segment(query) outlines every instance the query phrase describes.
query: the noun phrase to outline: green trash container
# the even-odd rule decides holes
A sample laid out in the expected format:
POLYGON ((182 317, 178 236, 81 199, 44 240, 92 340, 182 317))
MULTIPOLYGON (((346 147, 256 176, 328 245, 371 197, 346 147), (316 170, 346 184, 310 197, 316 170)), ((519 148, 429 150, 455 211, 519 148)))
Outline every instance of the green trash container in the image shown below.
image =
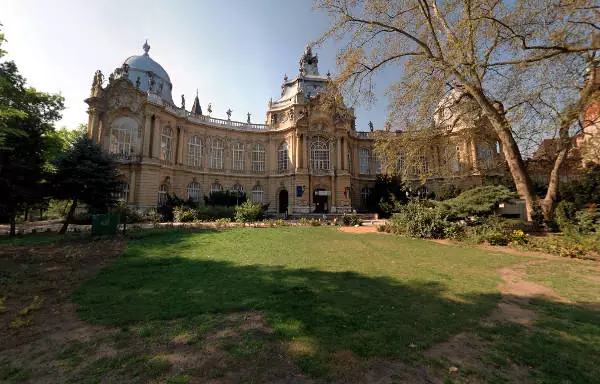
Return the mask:
POLYGON ((120 222, 120 214, 117 212, 113 212, 111 213, 94 215, 92 219, 92 235, 112 235, 116 234, 118 230, 118 226, 120 222))

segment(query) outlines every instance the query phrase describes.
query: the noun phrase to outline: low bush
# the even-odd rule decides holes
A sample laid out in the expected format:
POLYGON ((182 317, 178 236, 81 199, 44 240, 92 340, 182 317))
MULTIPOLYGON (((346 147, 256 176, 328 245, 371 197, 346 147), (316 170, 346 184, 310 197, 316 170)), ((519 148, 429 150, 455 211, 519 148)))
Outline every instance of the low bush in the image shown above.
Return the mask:
POLYGON ((498 216, 493 215, 483 220, 481 224, 465 228, 462 236, 462 240, 476 244, 487 243, 491 245, 505 246, 514 242, 522 243, 526 241, 527 237, 523 231, 519 230, 515 230, 514 226, 498 216))
POLYGON ((173 213, 174 218, 174 222, 182 223, 187 222, 192 222, 197 220, 197 210, 187 207, 183 206, 179 206, 174 208, 173 213))
POLYGON ((253 222, 261 220, 264 216, 263 208, 260 204, 247 201, 242 204, 235 207, 235 221, 240 222, 253 222))
POLYGON ((362 221, 357 214, 353 212, 353 213, 348 214, 344 214, 342 218, 342 224, 345 226, 350 226, 361 225, 362 221))
POLYGON ((441 210, 437 207, 425 201, 417 202, 413 201, 401 207, 398 213, 394 214, 391 219, 391 229, 393 233, 420 238, 440 238, 453 237, 457 229, 457 224, 447 221, 441 210))
POLYGON ((314 226, 321 226, 321 224, 322 224, 320 220, 315 219, 311 218, 308 222, 309 225, 314 226))

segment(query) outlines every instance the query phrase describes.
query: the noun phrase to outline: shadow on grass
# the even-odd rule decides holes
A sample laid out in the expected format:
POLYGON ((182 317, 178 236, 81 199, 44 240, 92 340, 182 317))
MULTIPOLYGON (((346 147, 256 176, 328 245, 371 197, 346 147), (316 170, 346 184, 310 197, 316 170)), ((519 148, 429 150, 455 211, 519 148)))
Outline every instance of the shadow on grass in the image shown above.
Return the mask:
MULTIPOLYGON (((211 261, 208 254, 201 258, 181 257, 182 251, 193 246, 185 242, 180 233, 168 233, 163 236, 154 236, 129 247, 121 258, 82 286, 74 296, 80 315, 86 320, 100 324, 123 325, 139 322, 187 317, 208 313, 223 313, 254 309, 263 311, 266 320, 280 338, 297 343, 301 362, 305 361, 304 368, 315 373, 323 373, 322 363, 330 353, 346 349, 358 356, 409 357, 467 327, 475 325, 497 302, 498 296, 492 295, 453 301, 443 297, 445 286, 436 282, 413 282, 407 285, 387 277, 371 277, 352 272, 331 272, 312 269, 289 269, 284 267, 255 265, 243 266, 223 261, 211 261)), ((200 235, 193 247, 203 240, 200 235)))
MULTIPOLYGON (((524 367, 530 367, 530 373, 538 383, 597 383, 600 376, 600 312, 591 309, 584 304, 580 305, 560 303, 537 298, 532 300, 529 308, 535 311, 537 316, 532 327, 507 322, 499 323, 492 327, 480 327, 477 332, 482 338, 490 343, 490 350, 505 358, 504 362, 511 360, 524 367)), ((501 366, 502 360, 497 361, 501 366)))
MULTIPOLYGON (((81 317, 91 322, 110 325, 125 325, 182 318, 188 320, 189 327, 201 327, 195 320, 208 313, 226 313, 253 309, 262 311, 267 322, 281 339, 294 345, 291 351, 302 370, 315 376, 329 376, 334 369, 334 352, 349 351, 360 357, 400 358, 406 360, 419 357, 426 348, 468 328, 476 328, 481 318, 487 315, 499 300, 499 294, 464 296, 461 300, 450 300, 445 296, 446 286, 437 282, 410 281, 405 283, 386 277, 365 276, 354 272, 333 272, 314 269, 292 269, 281 266, 237 265, 227 261, 211 260, 211 255, 181 257, 182 251, 202 246, 203 236, 196 236, 193 244, 186 242, 183 232, 173 231, 146 236, 143 242, 134 242, 118 260, 82 286, 74 295, 81 317)), ((531 366, 536 374, 553 382, 590 382, 591 374, 600 374, 596 368, 585 370, 586 360, 600 368, 599 356, 585 358, 600 346, 599 314, 569 305, 536 301, 536 310, 543 314, 534 328, 503 324, 479 332, 498 351, 525 366, 531 366), (570 372, 568 367, 574 363, 580 372, 570 372)))

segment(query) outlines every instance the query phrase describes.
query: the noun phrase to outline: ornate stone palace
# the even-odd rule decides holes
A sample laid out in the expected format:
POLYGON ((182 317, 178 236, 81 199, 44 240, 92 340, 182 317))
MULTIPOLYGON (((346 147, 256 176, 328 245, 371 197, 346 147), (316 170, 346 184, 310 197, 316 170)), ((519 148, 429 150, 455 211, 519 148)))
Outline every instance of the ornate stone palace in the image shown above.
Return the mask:
MULTIPOLYGON (((118 160, 123 182, 120 197, 131 206, 143 209, 157 206, 165 201, 167 193, 200 202, 212 192, 225 190, 242 191, 254 202, 269 203, 270 212, 307 213, 340 213, 363 207, 381 167, 373 151, 373 132, 356 132, 354 110, 341 104, 329 103, 324 91, 330 77, 319 75, 318 59, 309 46, 301 57, 299 75, 293 78, 284 78, 279 99, 268 103, 265 124, 244 122, 227 119, 211 118, 211 104, 203 113, 197 94, 190 111, 186 109, 184 97, 179 108, 173 103, 172 86, 168 73, 149 56, 149 47, 146 41, 143 54, 130 57, 105 80, 100 70, 95 74, 90 97, 85 101, 89 106, 88 134, 118 160)), ((444 182, 460 186, 480 184, 486 175, 499 175, 503 172, 501 151, 486 125, 476 118, 464 122, 444 115, 460 104, 460 93, 453 92, 442 103, 449 103, 442 112, 444 123, 453 125, 440 134, 440 143, 432 144, 431 151, 421 156, 422 164, 406 177, 414 188, 426 188, 435 192, 444 182), (431 172, 446 166, 451 172, 431 172)), ((397 166, 403 167, 401 154, 397 166)))

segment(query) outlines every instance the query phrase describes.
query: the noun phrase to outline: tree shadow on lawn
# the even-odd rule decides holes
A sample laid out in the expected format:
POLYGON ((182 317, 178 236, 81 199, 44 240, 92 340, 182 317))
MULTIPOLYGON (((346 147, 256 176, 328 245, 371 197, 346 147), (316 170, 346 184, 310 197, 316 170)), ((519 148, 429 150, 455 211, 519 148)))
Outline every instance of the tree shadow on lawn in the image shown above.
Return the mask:
MULTIPOLYGON (((446 289, 443 283, 415 281, 404 283, 390 278, 366 276, 353 272, 333 272, 314 269, 291 269, 280 266, 251 265, 244 266, 225 261, 210 260, 208 256, 197 258, 179 256, 182 250, 192 246, 177 236, 159 236, 138 247, 131 247, 117 261, 84 284, 74 295, 80 316, 91 322, 110 325, 124 325, 181 318, 188 319, 189 327, 201 327, 194 319, 203 314, 261 310, 267 322, 284 342, 294 346, 290 351, 303 371, 316 376, 329 376, 336 370, 335 353, 344 351, 360 357, 400 358, 404 361, 422 357, 422 352, 430 346, 466 329, 474 329, 482 318, 492 310, 500 299, 499 294, 465 295, 459 300, 450 300, 445 293, 446 289), (150 246, 157 251, 150 255, 146 252, 150 246)), ((504 352, 516 351, 519 339, 497 346, 504 352)), ((511 329, 499 328, 497 333, 500 337, 511 329)), ((203 240, 195 238, 194 248, 203 240)))

